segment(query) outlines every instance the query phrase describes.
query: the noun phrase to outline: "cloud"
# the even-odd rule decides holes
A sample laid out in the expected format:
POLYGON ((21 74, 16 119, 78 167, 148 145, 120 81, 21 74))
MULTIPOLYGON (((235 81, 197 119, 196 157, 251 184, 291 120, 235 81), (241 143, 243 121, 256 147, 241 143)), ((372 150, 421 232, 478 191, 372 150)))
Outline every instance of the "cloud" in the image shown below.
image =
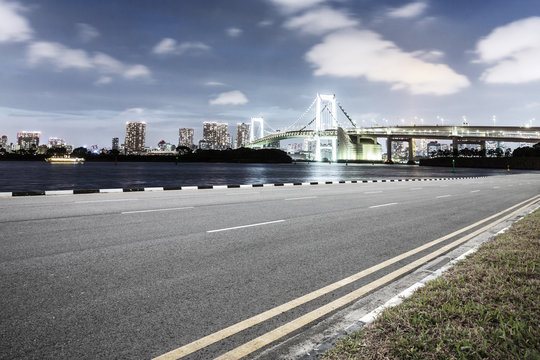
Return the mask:
POLYGON ((108 76, 101 76, 99 79, 94 82, 94 85, 99 86, 106 85, 112 82, 113 81, 112 77, 108 76))
POLYGON ((196 51, 203 52, 210 51, 211 47, 201 42, 185 42, 178 44, 177 41, 171 38, 163 38, 159 43, 155 45, 152 51, 154 54, 165 55, 170 54, 181 55, 189 51, 196 51))
POLYGON ((435 61, 439 60, 445 56, 444 52, 437 50, 426 51, 420 50, 421 51, 416 51, 410 54, 412 55, 426 61, 435 61))
POLYGON ((133 114, 140 115, 144 113, 145 111, 145 109, 144 108, 140 108, 136 107, 137 108, 129 108, 124 110, 120 115, 133 114))
POLYGON ((349 15, 346 12, 325 7, 323 7, 308 11, 300 15, 291 18, 285 22, 284 27, 289 29, 302 31, 302 33, 314 35, 321 35, 333 31, 355 26, 359 24, 358 20, 351 19, 349 15))
POLYGON ((66 69, 93 70, 103 74, 112 74, 121 76, 126 79, 149 78, 151 74, 150 70, 146 66, 138 64, 134 65, 126 64, 104 53, 97 52, 92 56, 85 51, 80 49, 72 49, 58 43, 50 42, 34 42, 29 45, 27 51, 27 61, 30 66, 36 66, 43 63, 53 64, 59 72, 66 69))
POLYGON ((132 65, 127 67, 123 72, 122 75, 127 79, 148 78, 151 76, 151 72, 149 70, 146 66, 139 64, 135 64, 137 65, 132 65))
POLYGON ((387 16, 393 18, 414 18, 420 16, 428 8, 428 4, 422 1, 417 1, 397 8, 393 8, 388 11, 387 16))
POLYGON ((307 9, 323 3, 328 0, 271 0, 269 1, 279 8, 282 12, 289 13, 293 13, 298 11, 307 9))
POLYGON ((221 82, 209 81, 204 84, 206 86, 224 86, 227 85, 221 82))
POLYGON ((98 30, 94 27, 88 24, 82 23, 77 23, 76 26, 78 37, 84 42, 89 42, 94 39, 100 36, 100 34, 98 30))
POLYGON ((478 58, 475 62, 485 63, 491 65, 479 78, 486 83, 508 83, 512 84, 523 83, 540 80, 540 17, 536 16, 519 20, 495 29, 487 36, 479 41, 476 47, 476 51, 478 58))
POLYGON ((227 29, 226 28, 226 32, 228 36, 233 37, 237 37, 241 35, 243 31, 243 30, 239 28, 232 27, 227 29))
POLYGON ((315 68, 314 75, 319 76, 329 76, 353 78, 364 77, 369 81, 391 83, 393 90, 403 89, 415 94, 426 94, 443 95, 455 93, 466 87, 470 84, 466 77, 455 72, 445 64, 437 64, 426 62, 413 53, 404 52, 393 43, 382 39, 380 35, 368 30, 356 30, 350 29, 327 35, 321 43, 316 45, 306 54, 305 59, 315 68))
POLYGON ((260 21, 258 24, 259 27, 267 27, 273 25, 273 21, 269 20, 262 20, 264 21, 260 21))
POLYGON ((247 97, 240 91, 234 90, 235 91, 225 92, 220 94, 214 99, 209 101, 209 105, 240 105, 248 103, 247 97))
POLYGON ((20 14, 25 8, 17 2, 9 2, 2 0, 0 0, 0 43, 5 42, 22 42, 32 39, 33 31, 28 22, 27 19, 20 14))

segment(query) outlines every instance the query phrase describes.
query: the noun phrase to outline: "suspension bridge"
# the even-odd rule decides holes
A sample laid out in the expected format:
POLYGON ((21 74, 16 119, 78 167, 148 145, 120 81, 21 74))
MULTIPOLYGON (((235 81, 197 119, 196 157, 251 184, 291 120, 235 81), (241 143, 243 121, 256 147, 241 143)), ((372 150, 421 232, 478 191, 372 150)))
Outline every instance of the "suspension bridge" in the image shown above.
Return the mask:
POLYGON ((409 142, 409 161, 413 161, 414 153, 414 139, 448 140, 452 141, 452 147, 456 152, 459 144, 476 144, 485 149, 487 141, 499 141, 529 143, 535 143, 540 142, 540 127, 494 126, 471 126, 467 124, 460 126, 417 125, 407 126, 383 126, 361 127, 356 123, 337 100, 335 95, 318 94, 313 101, 300 117, 283 131, 275 130, 265 130, 264 118, 251 118, 250 135, 247 147, 260 148, 275 144, 283 140, 299 138, 306 139, 313 152, 315 161, 321 161, 325 158, 332 161, 344 160, 377 161, 382 160, 382 146, 378 143, 378 139, 385 139, 387 148, 387 162, 392 163, 392 142, 409 142))

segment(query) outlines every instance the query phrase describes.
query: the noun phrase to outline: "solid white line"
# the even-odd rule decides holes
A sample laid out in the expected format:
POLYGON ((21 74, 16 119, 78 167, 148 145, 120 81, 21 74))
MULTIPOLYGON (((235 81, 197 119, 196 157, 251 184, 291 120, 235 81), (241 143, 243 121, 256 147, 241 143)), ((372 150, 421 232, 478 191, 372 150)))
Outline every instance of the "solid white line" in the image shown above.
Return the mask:
POLYGON ((412 188, 409 190, 420 190, 423 188, 419 187, 421 188, 412 188))
POLYGON ((75 203, 79 204, 86 203, 94 203, 111 202, 115 202, 132 201, 136 201, 140 199, 112 199, 110 200, 101 200, 83 201, 76 201, 75 203))
POLYGON ((307 197, 303 197, 291 198, 283 199, 286 201, 299 200, 310 199, 314 199, 318 197, 315 196, 311 196, 307 197))
POLYGON ((472 191, 471 192, 471 193, 480 192, 480 190, 474 190, 472 191))
POLYGON ((368 192, 364 192, 364 194, 371 194, 382 193, 382 191, 372 191, 368 192))
POLYGON ((225 195, 230 196, 246 195, 259 194, 259 192, 257 191, 253 192, 251 191, 249 192, 240 192, 228 193, 225 195))
POLYGON ((397 203, 386 203, 388 204, 384 204, 372 206, 368 207, 370 208, 375 208, 389 206, 399 204, 397 203))
POLYGON ((154 212, 167 211, 178 210, 191 209, 195 207, 180 207, 178 208, 171 208, 155 209, 145 210, 129 211, 121 212, 121 214, 125 214, 142 213, 154 212))
POLYGON ((211 230, 207 231, 207 233, 211 233, 225 231, 243 228, 252 227, 257 226, 270 224, 283 222, 286 220, 275 220, 277 221, 272 221, 266 222, 240 226, 225 228, 221 229, 211 230))
POLYGON ((440 196, 435 197, 437 198, 443 198, 450 197, 453 195, 442 195, 440 196))
POLYGON ((439 277, 456 263, 464 259, 468 256, 477 251, 478 247, 472 248, 463 254, 449 262, 449 263, 438 269, 433 273, 422 279, 400 293, 389 300, 384 304, 378 307, 369 313, 360 318, 359 321, 368 324, 375 320, 381 312, 387 308, 395 306, 400 304, 404 299, 409 297, 418 289, 424 286, 427 282, 435 279, 439 277))

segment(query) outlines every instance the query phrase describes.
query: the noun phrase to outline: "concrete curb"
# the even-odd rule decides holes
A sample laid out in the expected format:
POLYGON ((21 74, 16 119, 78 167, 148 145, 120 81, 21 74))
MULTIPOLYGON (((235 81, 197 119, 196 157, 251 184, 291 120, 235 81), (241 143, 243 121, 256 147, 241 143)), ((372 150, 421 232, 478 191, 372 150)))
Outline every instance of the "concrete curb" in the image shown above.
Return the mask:
POLYGON ((194 186, 160 187, 123 188, 89 189, 59 190, 24 191, 4 192, 0 192, 0 198, 5 197, 38 196, 65 195, 99 193, 111 193, 134 192, 184 190, 200 190, 219 189, 242 188, 270 187, 291 186, 316 185, 345 184, 388 182, 431 181, 457 180, 466 179, 474 179, 485 178, 485 176, 477 177, 461 177, 439 178, 415 178, 393 179, 363 180, 350 180, 311 182, 299 183, 301 182, 289 183, 259 184, 242 184, 220 185, 200 185, 194 186))

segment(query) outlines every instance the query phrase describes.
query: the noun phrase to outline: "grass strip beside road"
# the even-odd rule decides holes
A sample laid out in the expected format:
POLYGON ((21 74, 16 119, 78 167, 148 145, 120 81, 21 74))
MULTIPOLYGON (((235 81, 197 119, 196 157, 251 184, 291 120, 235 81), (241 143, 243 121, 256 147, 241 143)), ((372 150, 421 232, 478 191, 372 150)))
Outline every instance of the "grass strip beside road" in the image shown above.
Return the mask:
POLYGON ((441 277, 426 284, 400 305, 384 310, 375 321, 358 332, 338 341, 337 346, 324 354, 325 360, 345 359, 540 359, 540 315, 539 311, 540 297, 540 209, 512 226, 509 230, 483 245, 477 252, 457 264, 441 277))

